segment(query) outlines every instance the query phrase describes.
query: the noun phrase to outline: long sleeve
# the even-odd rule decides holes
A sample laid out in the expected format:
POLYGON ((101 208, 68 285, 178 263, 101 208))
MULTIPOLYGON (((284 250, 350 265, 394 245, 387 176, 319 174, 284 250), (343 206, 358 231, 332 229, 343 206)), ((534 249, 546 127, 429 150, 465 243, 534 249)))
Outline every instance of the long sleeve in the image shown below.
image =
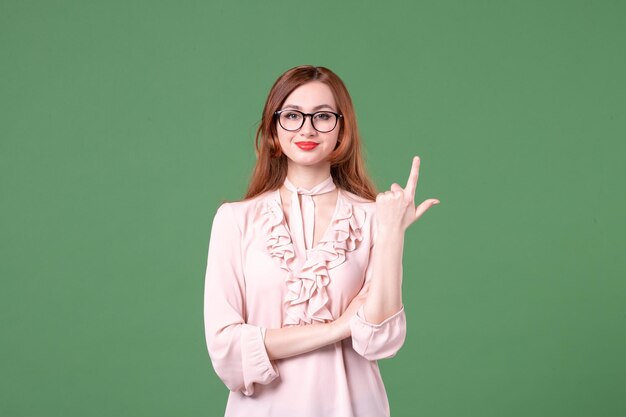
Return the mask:
POLYGON ((213 220, 209 244, 204 293, 204 320, 206 341, 209 355, 215 371, 220 378, 231 391, 239 391, 248 396, 254 394, 254 384, 268 384, 279 376, 278 370, 269 359, 264 342, 265 328, 245 323, 245 283, 242 269, 241 246, 242 233, 236 221, 231 203, 224 203, 219 207, 213 220))
MULTIPOLYGON (((404 306, 397 312, 379 324, 371 323, 366 320, 364 313, 364 306, 362 305, 354 316, 350 320, 350 325, 352 336, 352 344, 355 351, 364 357, 369 360, 378 360, 395 356, 404 343, 406 335, 406 318, 404 310, 404 306)), ((371 281, 373 273, 373 257, 372 257, 375 244, 370 249, 369 263, 366 269, 364 285, 359 294, 367 294, 371 281)))

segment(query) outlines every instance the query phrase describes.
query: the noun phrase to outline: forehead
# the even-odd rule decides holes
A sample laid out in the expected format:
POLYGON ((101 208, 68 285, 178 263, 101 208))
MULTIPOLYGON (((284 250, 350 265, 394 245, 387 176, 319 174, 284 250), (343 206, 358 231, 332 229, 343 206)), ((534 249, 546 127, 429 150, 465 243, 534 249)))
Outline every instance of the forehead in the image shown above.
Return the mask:
POLYGON ((322 82, 318 81, 312 81, 298 87, 288 95, 285 101, 285 106, 290 105, 296 105, 306 110, 310 110, 315 107, 321 105, 326 104, 336 108, 334 96, 329 86, 322 82))

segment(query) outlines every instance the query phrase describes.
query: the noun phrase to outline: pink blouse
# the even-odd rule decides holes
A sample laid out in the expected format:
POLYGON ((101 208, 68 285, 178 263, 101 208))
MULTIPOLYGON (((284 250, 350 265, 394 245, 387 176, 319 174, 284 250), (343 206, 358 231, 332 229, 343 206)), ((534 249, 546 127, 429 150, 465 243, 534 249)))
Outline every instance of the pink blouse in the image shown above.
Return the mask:
POLYGON ((209 355, 215 371, 230 391, 224 417, 314 417, 329 416, 352 417, 370 417, 390 416, 389 404, 376 360, 394 356, 404 343, 406 332, 406 319, 403 307, 380 324, 369 323, 364 316, 363 307, 350 319, 351 337, 304 354, 270 361, 264 343, 265 329, 332 321, 338 318, 357 294, 367 292, 372 275, 371 255, 375 236, 375 204, 339 187, 337 203, 329 226, 316 246, 308 249, 294 243, 305 241, 301 235, 293 237, 284 216, 278 189, 266 192, 251 199, 223 204, 218 208, 212 223, 205 280, 204 303, 205 336, 209 355))

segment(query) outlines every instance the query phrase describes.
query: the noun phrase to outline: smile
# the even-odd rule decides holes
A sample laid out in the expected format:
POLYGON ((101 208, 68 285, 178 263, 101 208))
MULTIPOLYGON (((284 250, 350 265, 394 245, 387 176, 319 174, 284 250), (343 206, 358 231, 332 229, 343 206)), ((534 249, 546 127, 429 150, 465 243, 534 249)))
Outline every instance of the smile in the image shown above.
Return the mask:
POLYGON ((315 148, 315 147, 319 145, 319 143, 306 141, 301 141, 303 142, 296 142, 296 145, 300 148, 304 150, 311 150, 315 148))

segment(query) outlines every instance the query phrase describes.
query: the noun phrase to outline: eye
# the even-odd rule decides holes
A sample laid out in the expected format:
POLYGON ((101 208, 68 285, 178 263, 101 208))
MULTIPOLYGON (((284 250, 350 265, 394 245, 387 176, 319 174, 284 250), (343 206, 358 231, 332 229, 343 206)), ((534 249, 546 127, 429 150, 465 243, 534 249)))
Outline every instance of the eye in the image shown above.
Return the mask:
POLYGON ((284 118, 292 120, 298 120, 301 116, 299 113, 295 112, 287 112, 283 114, 283 116, 284 118))
POLYGON ((333 114, 325 112, 321 112, 316 114, 316 119, 324 120, 328 120, 332 118, 333 116, 333 114))

